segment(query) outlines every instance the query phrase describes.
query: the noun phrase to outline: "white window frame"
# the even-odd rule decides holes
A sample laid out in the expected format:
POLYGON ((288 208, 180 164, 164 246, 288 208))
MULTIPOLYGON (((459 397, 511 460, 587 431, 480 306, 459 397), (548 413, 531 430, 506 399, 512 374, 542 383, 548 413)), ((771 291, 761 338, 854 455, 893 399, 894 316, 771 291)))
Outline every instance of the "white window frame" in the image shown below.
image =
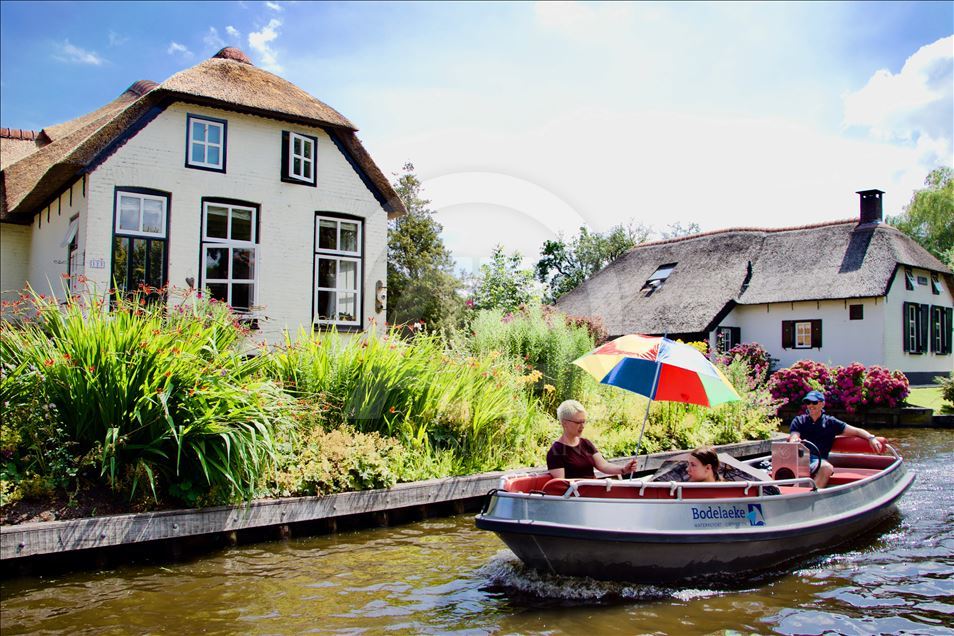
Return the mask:
POLYGON ((908 341, 908 353, 921 353, 919 346, 918 332, 920 320, 919 319, 919 306, 915 303, 910 303, 907 308, 906 333, 908 341))
POLYGON ((187 118, 188 134, 187 161, 187 165, 195 167, 206 168, 217 170, 224 170, 225 160, 226 136, 226 127, 225 122, 190 114, 187 118), (220 129, 220 143, 216 144, 208 141, 208 133, 206 130, 206 140, 195 140, 193 136, 193 127, 196 122, 212 127, 216 127, 220 129), (194 160, 192 151, 195 144, 199 144, 205 146, 204 156, 208 158, 208 149, 211 147, 219 149, 219 163, 213 163, 194 160))
POLYGON ((363 223, 361 219, 316 215, 315 220, 315 228, 314 280, 313 321, 314 325, 360 327, 363 314, 363 223), (336 272, 338 268, 337 263, 351 262, 356 263, 355 288, 351 289, 337 286, 333 287, 319 287, 319 263, 321 259, 336 261, 336 272), (355 293, 355 320, 319 319, 319 297, 322 290, 336 293, 336 313, 340 313, 339 293, 355 293), (334 222, 337 226, 335 246, 341 246, 341 224, 353 224, 357 227, 356 251, 319 248, 319 235, 322 221, 334 222))
POLYGON ((120 190, 116 191, 114 228, 116 235, 125 236, 165 239, 166 235, 167 208, 168 200, 164 197, 120 190), (149 232, 142 230, 143 218, 143 200, 148 200, 159 201, 162 206, 160 218, 161 222, 161 230, 158 232, 149 232), (125 229, 120 226, 122 207, 122 197, 135 198, 140 199, 139 210, 139 228, 135 230, 125 229))
POLYGON ((257 304, 259 285, 260 259, 258 245, 258 209, 253 206, 212 201, 203 201, 202 218, 201 257, 201 284, 203 289, 211 284, 225 284, 227 289, 225 302, 234 309, 232 294, 232 284, 252 284, 248 310, 237 309, 236 312, 251 311, 257 304), (207 250, 228 248, 228 274, 226 279, 217 278, 211 279, 206 276, 207 250), (236 279, 232 278, 233 254, 233 249, 252 249, 254 260, 252 279, 236 279), (209 206, 228 209, 228 215, 226 223, 227 231, 227 238, 210 237, 207 230, 209 206), (231 237, 232 224, 231 219, 233 210, 251 211, 251 240, 238 240, 231 237))
POLYGON ((808 349, 812 348, 812 325, 811 321, 796 321, 794 324, 794 349, 808 349))
POLYGON ((315 169, 316 142, 314 138, 293 132, 289 132, 288 139, 288 161, 287 170, 288 178, 307 183, 314 183, 316 178, 315 169), (301 160, 301 166, 309 165, 310 169, 310 175, 296 173, 294 169, 294 162, 296 158, 301 160), (303 148, 305 144, 309 144, 311 148, 310 154, 296 154, 294 150, 296 140, 300 140, 303 148))

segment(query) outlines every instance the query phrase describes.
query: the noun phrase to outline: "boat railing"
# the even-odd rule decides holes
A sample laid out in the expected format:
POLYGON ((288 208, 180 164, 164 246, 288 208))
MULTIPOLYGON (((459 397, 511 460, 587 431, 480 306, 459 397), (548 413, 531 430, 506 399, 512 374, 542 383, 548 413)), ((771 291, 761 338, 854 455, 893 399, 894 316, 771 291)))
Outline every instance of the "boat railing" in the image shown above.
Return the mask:
POLYGON ((679 500, 683 500, 683 490, 687 488, 694 489, 709 489, 718 490, 737 489, 742 488, 743 496, 748 496, 751 489, 756 488, 758 497, 764 496, 764 489, 770 486, 807 487, 812 491, 817 491, 817 485, 811 477, 800 477, 799 478, 765 481, 692 482, 654 482, 642 480, 624 480, 592 479, 568 480, 568 489, 561 495, 564 499, 583 496, 578 489, 584 486, 598 486, 604 488, 606 492, 620 488, 639 488, 637 496, 642 497, 647 489, 668 489, 670 497, 679 500))

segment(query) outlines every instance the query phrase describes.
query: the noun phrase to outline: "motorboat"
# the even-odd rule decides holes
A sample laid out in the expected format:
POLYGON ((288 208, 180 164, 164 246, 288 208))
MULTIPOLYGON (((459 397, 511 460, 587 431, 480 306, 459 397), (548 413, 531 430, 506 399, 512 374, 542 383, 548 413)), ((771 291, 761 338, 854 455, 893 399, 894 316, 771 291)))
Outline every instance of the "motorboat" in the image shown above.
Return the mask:
MULTIPOLYGON (((700 482, 655 480, 651 477, 628 479, 552 479, 548 473, 504 475, 498 488, 490 492, 476 520, 477 528, 495 532, 524 563, 538 571, 608 580, 662 582, 708 575, 733 574, 770 569, 794 558, 828 550, 876 527, 894 512, 897 500, 912 484, 916 475, 907 473, 900 454, 882 438, 883 454, 873 454, 866 439, 838 436, 828 457, 835 469, 827 487, 820 490, 795 459, 795 466, 775 466, 769 474, 752 469, 743 481, 700 482)), ((766 456, 743 462, 751 467, 772 458, 766 456)))

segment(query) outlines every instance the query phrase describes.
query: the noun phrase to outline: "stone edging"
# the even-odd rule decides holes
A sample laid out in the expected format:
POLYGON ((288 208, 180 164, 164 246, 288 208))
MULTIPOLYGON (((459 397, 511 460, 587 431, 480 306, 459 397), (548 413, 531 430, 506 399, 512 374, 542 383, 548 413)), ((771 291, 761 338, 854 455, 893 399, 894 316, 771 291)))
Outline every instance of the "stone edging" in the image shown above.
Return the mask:
MULTIPOLYGON (((198 509, 182 509, 4 526, 0 529, 0 560, 4 561, 42 555, 228 532, 326 519, 465 500, 482 496, 497 486, 502 475, 517 472, 543 472, 543 467, 513 471, 484 473, 470 476, 444 478, 396 485, 392 488, 319 496, 258 500, 246 504, 198 509)), ((720 446, 719 450, 735 457, 752 456, 770 452, 771 439, 720 446)), ((684 451, 641 455, 637 470, 655 470, 667 459, 684 451)))

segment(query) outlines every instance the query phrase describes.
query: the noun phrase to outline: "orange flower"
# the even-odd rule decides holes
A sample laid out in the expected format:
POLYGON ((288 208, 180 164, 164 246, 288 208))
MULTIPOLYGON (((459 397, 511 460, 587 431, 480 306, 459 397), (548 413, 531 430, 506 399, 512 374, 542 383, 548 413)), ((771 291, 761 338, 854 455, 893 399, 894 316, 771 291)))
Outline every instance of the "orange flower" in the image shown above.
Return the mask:
POLYGON ((393 406, 391 406, 389 410, 389 413, 394 414, 396 411, 395 407, 393 406))
POLYGON ((49 358, 44 361, 45 366, 50 367, 52 367, 54 364, 54 360, 49 358))

